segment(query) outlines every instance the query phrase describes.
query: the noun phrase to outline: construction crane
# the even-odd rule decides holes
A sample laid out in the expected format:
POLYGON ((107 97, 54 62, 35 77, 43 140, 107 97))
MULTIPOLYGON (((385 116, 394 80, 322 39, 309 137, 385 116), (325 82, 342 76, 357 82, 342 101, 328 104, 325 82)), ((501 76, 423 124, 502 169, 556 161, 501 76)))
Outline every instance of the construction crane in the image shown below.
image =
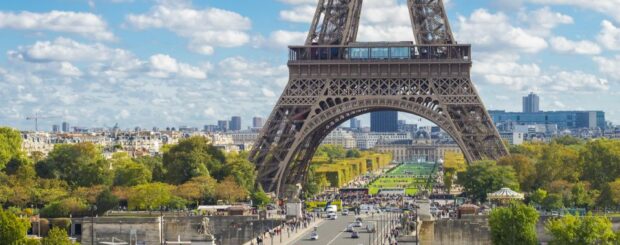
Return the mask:
POLYGON ((35 124, 35 131, 38 131, 38 121, 42 119, 47 119, 58 118, 58 116, 42 116, 38 114, 40 113, 35 113, 35 115, 33 116, 29 116, 25 119, 28 120, 34 120, 35 124))

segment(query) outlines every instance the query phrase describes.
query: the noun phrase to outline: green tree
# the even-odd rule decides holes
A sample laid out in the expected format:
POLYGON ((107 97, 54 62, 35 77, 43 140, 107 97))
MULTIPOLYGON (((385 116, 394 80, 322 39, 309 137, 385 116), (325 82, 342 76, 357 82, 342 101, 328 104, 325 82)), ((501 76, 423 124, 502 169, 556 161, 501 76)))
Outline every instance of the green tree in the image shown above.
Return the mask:
POLYGON ((357 149, 349 149, 348 151, 347 149, 346 156, 348 158, 357 158, 361 157, 361 152, 357 149))
POLYGON ((553 236, 553 240, 549 243, 552 245, 571 245, 594 244, 604 244, 613 245, 616 237, 613 231, 611 222, 608 218, 601 216, 596 216, 588 215, 584 217, 573 216, 569 214, 559 219, 549 219, 545 225, 545 229, 553 236))
POLYGON ((28 229, 30 228, 30 224, 28 219, 17 217, 13 212, 4 211, 0 206, 0 239, 2 240, 2 244, 21 244, 25 242, 28 229))
POLYGON ((248 197, 248 191, 237 183, 231 175, 218 183, 216 187, 215 194, 217 200, 221 200, 225 201, 230 204, 244 200, 248 197))
POLYGON ((41 244, 44 245, 71 245, 73 244, 69 238, 69 237, 66 230, 62 228, 58 227, 52 227, 52 228, 48 233, 47 237, 43 239, 41 244))
POLYGON ((463 186, 465 191, 472 200, 485 202, 486 200, 487 194, 501 189, 502 188, 507 187, 515 190, 519 190, 519 187, 514 170, 510 167, 504 166, 498 166, 492 161, 481 161, 475 163, 467 168, 465 172, 458 173, 458 178, 457 182, 462 186, 463 186))
POLYGON ((251 198, 253 202, 254 205, 258 207, 263 207, 271 203, 271 198, 266 194, 261 186, 257 187, 259 188, 255 188, 258 189, 252 193, 251 194, 251 198))
POLYGON ((576 182, 581 174, 581 163, 579 160, 579 152, 573 148, 553 143, 552 143, 543 147, 541 155, 538 159, 535 166, 536 168, 536 174, 534 188, 546 188, 553 182, 559 180, 566 180, 572 182, 576 182))
POLYGON ((589 181, 595 189, 601 189, 608 183, 620 178, 620 141, 614 140, 599 139, 594 141, 588 142, 581 153, 581 160, 584 166, 583 173, 583 179, 589 181))
POLYGON ((104 158, 99 148, 95 145, 91 143, 80 143, 72 145, 63 144, 61 145, 56 145, 46 160, 37 163, 36 168, 38 175, 44 178, 55 178, 64 180, 71 186, 81 186, 106 185, 110 184, 112 177, 112 172, 109 164, 104 158))
POLYGON ((598 191, 594 191, 590 190, 587 184, 583 182, 575 183, 571 189, 571 192, 569 200, 571 204, 575 207, 587 208, 594 206, 596 200, 598 196, 598 191))
POLYGON ((192 137, 181 141, 177 145, 171 146, 168 152, 164 153, 163 163, 166 170, 165 178, 168 183, 177 184, 183 183, 194 177, 207 175, 211 172, 216 179, 227 175, 222 174, 224 166, 225 157, 221 151, 209 144, 205 138, 201 137, 192 137))
POLYGON ((328 158, 330 163, 332 163, 334 159, 338 159, 345 158, 346 156, 346 151, 343 146, 339 145, 324 144, 324 145, 319 146, 315 154, 315 156, 327 157, 328 158))
POLYGON ((492 211, 489 218, 489 223, 491 230, 491 235, 493 244, 502 245, 506 244, 517 245, 522 245, 537 244, 536 224, 538 221, 539 216, 537 211, 533 207, 515 202, 506 207, 497 208, 492 211))
POLYGON ((190 201, 195 202, 197 206, 202 202, 204 203, 214 199, 215 189, 218 182, 210 176, 201 176, 192 178, 191 180, 181 185, 177 186, 176 190, 175 195, 190 201))
POLYGON ((500 166, 511 166, 515 172, 521 188, 524 191, 531 191, 534 185, 535 176, 536 170, 534 163, 526 156, 521 154, 513 154, 502 158, 498 160, 497 165, 500 166))
POLYGON ((307 199, 317 194, 322 190, 319 186, 319 180, 317 176, 313 167, 310 167, 309 171, 308 172, 305 184, 303 185, 304 195, 307 199))
POLYGON ((21 148, 22 140, 20 132, 14 129, 6 127, 0 127, 0 170, 3 170, 6 164, 13 158, 18 157, 21 153, 21 148))
POLYGON ((545 210, 555 210, 559 209, 564 208, 563 198, 560 194, 552 193, 553 194, 548 194, 543 201, 542 206, 545 210))
POLYGON ((548 194, 544 189, 540 189, 540 188, 536 190, 530 195, 530 201, 535 204, 538 205, 542 205, 544 201, 548 194))
POLYGON ((619 178, 614 181, 610 183, 608 183, 608 190, 611 198, 610 199, 614 204, 619 205, 620 205, 620 178, 619 178))
POLYGON ((86 201, 78 198, 70 197, 59 201, 55 201, 50 203, 43 208, 40 212, 43 217, 50 218, 55 218, 68 217, 71 215, 77 216, 84 215, 88 215, 88 205, 86 201))
POLYGON ((99 194, 96 199, 97 213, 100 215, 102 215, 108 211, 117 207, 118 207, 119 201, 117 197, 113 195, 110 189, 106 189, 100 193, 99 194))
POLYGON ((169 185, 162 183, 150 183, 148 184, 144 184, 133 187, 130 192, 128 198, 128 203, 129 209, 136 210, 157 210, 161 207, 166 206, 172 197, 171 190, 172 192, 173 187, 169 185))
POLYGON ((157 182, 164 182, 165 180, 166 170, 163 164, 163 158, 160 156, 141 156, 143 157, 135 158, 134 161, 145 166, 149 169, 152 174, 152 181, 157 182))
POLYGON ((583 143, 583 140, 579 139, 580 138, 573 137, 569 135, 567 135, 553 139, 553 142, 557 144, 568 146, 573 145, 579 145, 583 143))
POLYGON ((152 174, 150 170, 145 166, 139 163, 134 162, 133 160, 129 160, 121 165, 116 165, 115 170, 114 185, 119 186, 132 186, 149 183, 152 179, 152 174))
POLYGON ((240 154, 232 153, 227 156, 226 163, 226 171, 227 175, 232 175, 237 183, 244 188, 249 191, 253 191, 256 178, 257 174, 253 163, 248 160, 248 156, 244 153, 240 154))

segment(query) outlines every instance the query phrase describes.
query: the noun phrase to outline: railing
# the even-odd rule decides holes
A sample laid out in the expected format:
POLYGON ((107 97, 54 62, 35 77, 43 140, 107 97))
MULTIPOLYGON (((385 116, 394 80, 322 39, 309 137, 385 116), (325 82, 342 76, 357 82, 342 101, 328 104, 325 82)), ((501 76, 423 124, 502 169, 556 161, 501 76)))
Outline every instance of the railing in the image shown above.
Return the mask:
POLYGON ((396 43, 392 44, 386 43, 381 45, 359 45, 337 46, 333 45, 301 46, 293 46, 289 47, 289 61, 294 62, 319 61, 345 61, 368 62, 393 61, 418 61, 422 62, 429 61, 450 61, 471 62, 471 45, 404 45, 396 43))

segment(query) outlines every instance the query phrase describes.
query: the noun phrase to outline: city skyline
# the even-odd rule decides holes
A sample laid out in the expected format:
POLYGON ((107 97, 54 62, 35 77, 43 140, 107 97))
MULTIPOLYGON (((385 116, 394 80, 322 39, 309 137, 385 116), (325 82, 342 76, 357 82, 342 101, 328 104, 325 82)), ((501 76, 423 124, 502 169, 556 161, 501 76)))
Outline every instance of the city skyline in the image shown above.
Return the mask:
MULTIPOLYGON (((0 46, 5 55, 0 58, 0 124, 27 130, 35 126, 25 118, 38 113, 62 118, 39 121, 39 128, 51 131, 52 125, 67 121, 73 126, 92 127, 112 126, 118 121, 125 127, 139 126, 144 128, 187 125, 201 127, 237 115, 243 117, 242 125, 251 125, 253 116, 266 117, 287 80, 286 45, 303 43, 315 6, 314 0, 293 1, 286 0, 257 3, 236 1, 119 1, 97 0, 67 3, 59 0, 39 3, 34 7, 33 1, 6 2, 0 4, 0 33, 7 39, 0 46), (31 25, 20 24, 26 17, 35 20, 31 25), (212 20, 217 15, 227 28, 212 20), (174 21, 162 22, 163 17, 174 21), (197 28, 194 22, 204 23, 197 28)), ((488 109, 496 110, 519 111, 521 97, 532 91, 543 97, 540 107, 546 110, 604 110, 611 122, 620 122, 620 112, 615 103, 618 92, 620 35, 619 20, 605 5, 609 1, 599 1, 598 5, 585 5, 572 1, 477 1, 451 0, 448 4, 450 18, 459 43, 472 43, 474 52, 473 78, 488 109)), ((364 6, 362 20, 359 41, 413 40, 404 1, 390 1, 367 0, 364 6)), ((361 123, 368 125, 367 114, 361 123)))

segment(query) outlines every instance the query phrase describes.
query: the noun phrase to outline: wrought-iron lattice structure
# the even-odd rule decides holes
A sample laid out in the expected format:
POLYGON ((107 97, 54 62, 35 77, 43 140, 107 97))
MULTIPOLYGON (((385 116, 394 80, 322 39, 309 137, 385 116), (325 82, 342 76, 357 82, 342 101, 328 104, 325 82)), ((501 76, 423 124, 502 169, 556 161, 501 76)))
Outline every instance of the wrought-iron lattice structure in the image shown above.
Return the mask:
POLYGON ((295 191, 288 187, 298 185, 305 180, 311 158, 324 138, 337 126, 354 117, 374 111, 392 110, 415 114, 435 123, 450 135, 460 147, 469 162, 485 159, 496 159, 508 153, 470 78, 471 60, 471 46, 457 44, 453 37, 442 0, 409 0, 408 5, 416 43, 410 42, 391 42, 357 43, 356 38, 361 12, 362 0, 320 0, 305 45, 289 47, 289 81, 252 150, 250 157, 258 169, 258 180, 266 192, 275 192, 281 197, 293 197, 295 191))

